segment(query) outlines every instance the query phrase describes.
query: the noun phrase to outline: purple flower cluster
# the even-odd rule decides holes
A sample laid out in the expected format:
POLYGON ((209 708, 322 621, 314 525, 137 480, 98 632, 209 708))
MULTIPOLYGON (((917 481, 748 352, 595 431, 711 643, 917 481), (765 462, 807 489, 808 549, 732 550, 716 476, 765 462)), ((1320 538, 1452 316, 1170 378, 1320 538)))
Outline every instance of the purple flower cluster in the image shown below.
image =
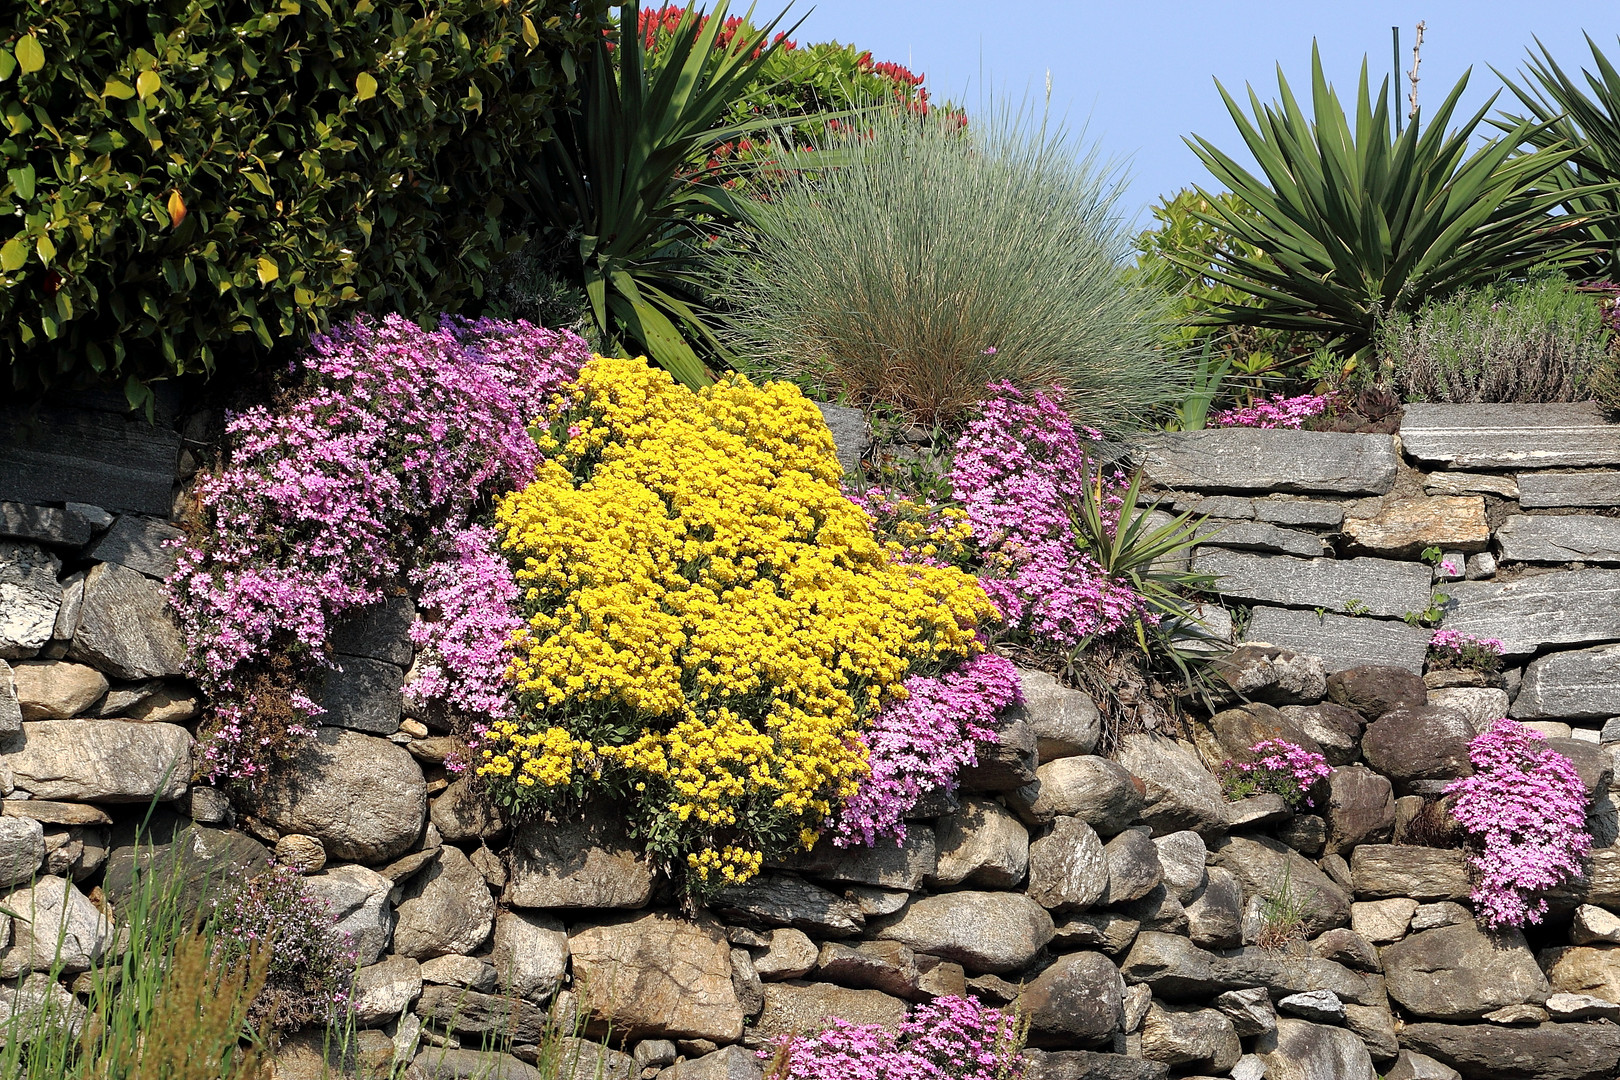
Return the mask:
MULTIPOLYGON (((181 552, 170 591, 190 649, 189 667, 216 706, 206 727, 203 772, 213 778, 247 778, 259 773, 277 738, 254 728, 256 706, 245 673, 275 652, 296 656, 306 669, 324 661, 333 618, 378 601, 400 581, 406 553, 456 544, 436 541, 436 531, 460 528, 479 499, 527 480, 540 457, 526 426, 588 359, 588 346, 578 336, 518 322, 446 319, 433 331, 391 315, 380 322, 361 318, 312 340, 288 405, 255 407, 230 418, 226 430, 232 447, 229 465, 197 486, 200 524, 181 552)), ((295 693, 291 711, 305 722, 320 712, 307 698, 295 693)))
POLYGON ((915 1008, 896 1034, 876 1025, 860 1025, 834 1018, 826 1030, 810 1036, 781 1036, 774 1047, 758 1052, 763 1060, 774 1061, 773 1080, 1021 1080, 1024 1070, 1017 1020, 970 997, 941 997, 915 1008))
POLYGON ((1070 510, 1084 499, 1098 500, 1108 525, 1108 511, 1120 505, 1118 490, 1127 484, 1123 477, 1102 475, 1090 462, 1082 438, 1063 409, 1057 392, 1025 395, 1007 383, 990 386, 992 394, 958 442, 949 480, 956 498, 965 508, 986 562, 981 582, 1009 625, 1034 638, 1069 648, 1092 636, 1108 636, 1140 619, 1153 619, 1142 598, 1125 582, 1112 579, 1078 543, 1070 510))
POLYGON ((1547 910, 1545 892, 1582 873, 1582 861, 1591 851, 1592 838, 1586 830, 1587 792, 1571 760, 1547 746, 1543 736, 1512 720, 1501 719, 1468 743, 1475 774, 1449 783, 1444 790, 1453 797, 1451 813, 1478 845, 1470 860, 1479 880, 1471 896, 1482 919, 1491 927, 1539 923, 1547 910))
POLYGON ((1431 638, 1429 645, 1429 662, 1432 667, 1442 669, 1462 669, 1493 672, 1498 670, 1505 650, 1502 641, 1494 638, 1482 638, 1449 630, 1437 630, 1431 638))
POLYGON ((227 962, 262 944, 269 947, 271 956, 264 990, 249 1011, 251 1024, 267 1019, 288 1031, 309 1024, 329 1021, 341 1013, 348 1000, 357 956, 348 933, 335 929, 336 919, 327 901, 309 893, 299 872, 287 866, 276 865, 241 883, 214 905, 216 939, 227 962))
POLYGON ((1220 770, 1228 795, 1242 797, 1262 791, 1281 795, 1291 806, 1315 806, 1309 792, 1317 782, 1331 776, 1333 770, 1322 754, 1311 751, 1283 739, 1267 739, 1254 744, 1248 751, 1256 757, 1242 762, 1224 761, 1220 770))
POLYGON ((1292 397, 1277 396, 1246 406, 1220 412, 1212 416, 1211 425, 1217 427, 1235 426, 1272 429, 1283 428, 1299 429, 1306 420, 1324 414, 1333 404, 1333 395, 1303 395, 1292 397))
POLYGON ((938 676, 913 675, 904 682, 908 697, 880 711, 862 738, 868 748, 870 771, 858 790, 838 811, 834 841, 837 846, 874 845, 880 835, 902 842, 906 834, 905 816, 928 791, 954 791, 960 770, 976 764, 978 743, 996 743, 995 719, 1002 710, 1023 698, 1016 668, 1007 658, 985 651, 965 661, 957 669, 938 676))
POLYGON ((419 650, 411 692, 420 698, 441 701, 457 712, 490 720, 509 718, 512 708, 511 689, 504 678, 508 659, 507 641, 524 622, 517 611, 518 587, 493 527, 474 525, 444 535, 440 557, 420 563, 409 572, 410 581, 418 591, 418 604, 429 616, 413 625, 410 636, 419 650))

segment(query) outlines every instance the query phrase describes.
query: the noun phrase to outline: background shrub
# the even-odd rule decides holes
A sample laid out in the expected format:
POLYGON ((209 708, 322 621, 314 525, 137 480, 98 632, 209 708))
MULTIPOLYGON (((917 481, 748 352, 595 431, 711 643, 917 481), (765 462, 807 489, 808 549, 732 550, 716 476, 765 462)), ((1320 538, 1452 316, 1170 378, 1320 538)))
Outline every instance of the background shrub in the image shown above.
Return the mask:
POLYGON ((536 149, 546 110, 561 95, 561 59, 591 36, 606 5, 598 0, 407 0, 384 4, 353 0, 298 4, 266 0, 20 0, 0 16, 0 152, 5 176, 0 198, 0 335, 14 388, 28 390, 92 373, 123 378, 133 404, 152 378, 213 370, 224 355, 309 333, 360 304, 415 316, 459 308, 481 293, 483 272, 509 247, 503 194, 514 182, 513 160, 536 149))
POLYGON ((1159 347, 1165 304, 1160 289, 1124 282, 1120 265, 1131 244, 1116 214, 1118 179, 1089 152, 1076 151, 1060 131, 1003 108, 968 130, 942 111, 924 119, 897 109, 872 117, 863 137, 834 143, 841 164, 816 171, 816 153, 788 154, 789 173, 773 201, 753 204, 753 254, 735 263, 724 291, 734 309, 731 340, 742 366, 793 378, 831 396, 845 395, 862 405, 887 404, 921 419, 950 419, 984 396, 986 384, 1003 380, 1031 390, 1061 384, 1073 414, 1088 423, 1115 427, 1139 419, 1177 391, 1178 368, 1159 347))
POLYGON ((1598 297, 1582 291, 1559 274, 1488 287, 1427 304, 1415 313, 1396 313, 1379 328, 1378 345, 1392 382, 1406 400, 1446 402, 1554 402, 1580 400, 1590 395, 1590 381, 1604 359, 1611 334, 1598 297))

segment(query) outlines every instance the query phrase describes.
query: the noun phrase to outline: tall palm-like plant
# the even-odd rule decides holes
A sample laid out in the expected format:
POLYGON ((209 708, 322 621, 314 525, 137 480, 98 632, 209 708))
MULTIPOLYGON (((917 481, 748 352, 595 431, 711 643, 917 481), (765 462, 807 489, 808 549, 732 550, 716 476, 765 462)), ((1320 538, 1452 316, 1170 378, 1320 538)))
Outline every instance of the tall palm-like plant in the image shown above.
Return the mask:
POLYGON ((639 3, 623 4, 618 41, 597 40, 582 76, 579 101, 551 118, 556 137, 528 170, 540 213, 571 242, 593 325, 605 348, 642 350, 687 386, 711 381, 699 350, 711 356, 722 350, 706 319, 699 249, 712 223, 736 219, 738 211, 724 186, 698 169, 712 147, 769 126, 772 121, 721 124, 728 110, 748 89, 780 42, 770 40, 781 16, 756 29, 745 22, 728 44, 716 46, 728 9, 723 1, 705 18, 691 5, 656 54, 649 53, 641 32, 639 3))
POLYGON ((1548 214, 1570 194, 1537 186, 1575 153, 1568 147, 1514 154, 1542 126, 1528 121, 1516 125, 1507 136, 1470 152, 1469 143, 1496 98, 1454 130, 1446 130, 1469 77, 1466 73, 1425 124, 1416 116, 1400 136, 1393 135, 1387 79, 1373 102, 1364 60, 1352 123, 1324 74, 1318 50, 1312 49, 1312 113, 1306 115, 1279 69, 1280 102, 1264 106, 1251 88, 1252 122, 1224 87, 1217 86, 1263 176, 1255 176, 1205 138, 1195 136, 1187 142, 1213 174, 1259 217, 1228 212, 1215 195, 1206 194, 1212 210, 1196 215, 1243 241, 1217 256, 1214 268, 1188 267, 1256 298, 1253 304, 1220 306, 1199 320, 1207 325, 1249 325, 1326 333, 1345 354, 1364 348, 1384 313, 1414 308, 1424 301, 1540 263, 1575 264, 1592 250, 1579 231, 1583 218, 1548 214), (1246 255, 1243 244, 1259 249, 1265 259, 1246 255))
POLYGON ((1594 273, 1612 276, 1620 271, 1620 128, 1620 74, 1589 35, 1586 39, 1598 72, 1581 69, 1582 80, 1566 74, 1539 39, 1540 58, 1532 52, 1526 75, 1535 85, 1522 86, 1497 72, 1523 105, 1529 116, 1509 115, 1491 122, 1508 132, 1533 123, 1526 140, 1534 150, 1569 148, 1573 150, 1564 166, 1544 174, 1543 185, 1558 192, 1566 212, 1586 219, 1584 230, 1598 250, 1589 269, 1594 273))

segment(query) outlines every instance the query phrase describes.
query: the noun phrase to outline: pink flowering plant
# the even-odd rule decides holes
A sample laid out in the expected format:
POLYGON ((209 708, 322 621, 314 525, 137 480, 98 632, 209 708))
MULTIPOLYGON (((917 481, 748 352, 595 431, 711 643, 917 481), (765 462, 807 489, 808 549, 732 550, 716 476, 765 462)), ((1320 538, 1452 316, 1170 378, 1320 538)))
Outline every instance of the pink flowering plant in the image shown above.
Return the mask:
POLYGON ((473 541, 458 534, 490 495, 526 481, 540 458, 527 426, 589 357, 583 339, 520 322, 446 319, 433 331, 393 315, 381 320, 358 319, 312 340, 284 400, 246 410, 228 420, 229 461, 197 485, 190 532, 169 587, 189 648, 188 669, 211 698, 202 731, 202 774, 213 781, 255 778, 322 714, 306 688, 329 665, 328 640, 334 621, 405 587, 407 564, 416 566, 416 586, 432 591, 429 606, 449 611, 450 626, 421 632, 434 691, 456 695, 460 708, 487 704, 488 677, 467 667, 455 676, 449 654, 469 647, 468 622, 487 612, 491 635, 502 627, 501 582, 486 572, 457 582, 431 568, 437 560, 466 564, 473 541))
POLYGON ((1311 793, 1314 785, 1332 775, 1333 770, 1323 755, 1282 739, 1261 740, 1249 748, 1252 759, 1240 761, 1227 760, 1222 763, 1217 772, 1227 798, 1234 801, 1264 793, 1278 794, 1293 809, 1316 806, 1311 793))
POLYGON ((1211 421, 1211 427, 1245 427, 1269 429, 1299 429, 1307 420, 1326 414, 1334 405, 1334 395, 1303 395, 1288 397, 1277 395, 1254 403, 1215 414, 1211 421))
POLYGON ((946 996, 916 1007, 894 1034, 878 1025, 860 1025, 834 1018, 826 1029, 813 1035, 780 1035, 773 1047, 758 1052, 767 1064, 767 1080, 1022 1080, 1025 1064, 1021 1053, 1026 1027, 1014 1016, 986 1006, 974 997, 946 996))
POLYGON ((1504 647, 1499 639, 1485 638, 1442 629, 1435 632, 1430 639, 1428 659, 1430 670, 1469 670, 1489 674, 1500 670, 1504 647))
POLYGON ((334 927, 336 921, 327 901, 309 893, 300 874, 289 866, 273 865, 257 875, 238 884, 214 905, 212 930, 219 960, 226 964, 251 952, 260 943, 268 943, 270 959, 265 986, 248 1011, 249 1026, 256 1028, 265 1023, 281 1031, 293 1031, 311 1024, 328 1023, 340 1017, 348 1005, 358 956, 348 935, 334 927))
POLYGON ((1491 927, 1539 924, 1547 910, 1546 892, 1582 874, 1582 863, 1591 850, 1592 838, 1585 828, 1589 796, 1571 760, 1548 746, 1543 736, 1510 719, 1497 719, 1490 729, 1469 741, 1469 754, 1475 773, 1447 784, 1452 815, 1473 840, 1470 863, 1477 881, 1471 897, 1482 920, 1491 927))
POLYGON ((1023 700, 1017 670, 1010 661, 988 650, 968 659, 954 670, 937 676, 913 675, 904 682, 907 697, 880 710, 862 737, 868 750, 870 771, 855 795, 845 801, 838 813, 832 840, 838 846, 875 845, 882 836, 901 843, 906 837, 905 815, 928 793, 954 791, 960 770, 976 764, 979 745, 997 742, 996 718, 1007 706, 1023 700))

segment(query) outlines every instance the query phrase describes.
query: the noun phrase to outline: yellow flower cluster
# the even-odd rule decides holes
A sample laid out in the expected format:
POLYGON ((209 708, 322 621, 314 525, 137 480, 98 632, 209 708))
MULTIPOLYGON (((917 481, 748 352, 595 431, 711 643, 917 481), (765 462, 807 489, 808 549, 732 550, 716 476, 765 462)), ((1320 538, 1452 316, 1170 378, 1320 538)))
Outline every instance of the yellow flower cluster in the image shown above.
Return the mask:
POLYGON ((950 567, 902 564, 874 537, 869 516, 842 495, 831 437, 817 409, 789 384, 728 380, 694 394, 642 360, 593 358, 540 442, 554 448, 531 485, 500 500, 495 517, 513 563, 528 624, 516 633, 508 676, 518 688, 524 718, 490 730, 479 771, 495 786, 567 786, 593 770, 635 798, 645 836, 675 837, 665 855, 682 858, 698 879, 745 880, 757 872, 766 846, 809 842, 836 800, 851 795, 867 768, 858 734, 873 711, 898 696, 907 673, 976 651, 975 628, 996 614, 974 577, 950 567))

